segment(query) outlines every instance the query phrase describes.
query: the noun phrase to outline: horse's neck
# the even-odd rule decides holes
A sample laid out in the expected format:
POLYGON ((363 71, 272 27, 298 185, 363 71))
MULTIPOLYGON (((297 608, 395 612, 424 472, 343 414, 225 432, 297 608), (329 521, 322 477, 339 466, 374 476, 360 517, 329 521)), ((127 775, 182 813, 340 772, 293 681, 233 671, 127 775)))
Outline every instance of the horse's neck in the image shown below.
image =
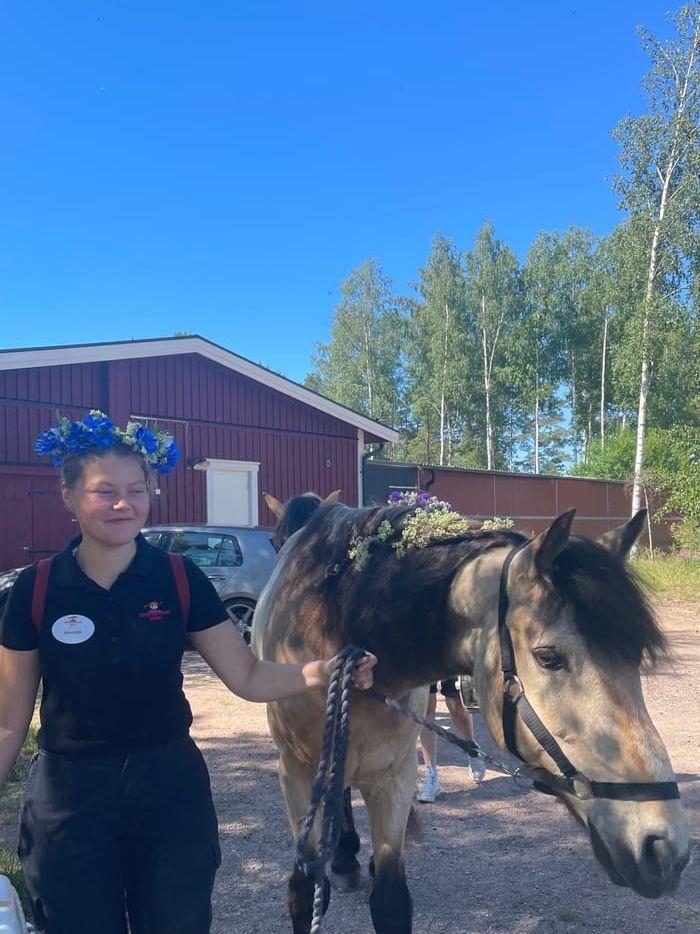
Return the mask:
POLYGON ((450 632, 447 652, 450 664, 463 672, 481 675, 498 642, 498 630, 497 621, 500 572, 504 555, 501 549, 496 549, 464 566, 457 574, 451 588, 448 603, 448 624, 450 632))
POLYGON ((429 632, 422 631, 418 620, 409 640, 404 634, 390 646, 377 646, 377 653, 380 659, 379 675, 385 686, 396 692, 457 675, 481 672, 491 654, 490 647, 497 638, 497 611, 499 572, 502 559, 499 548, 489 560, 479 559, 461 569, 451 587, 441 626, 439 645, 429 632), (386 659, 386 664, 381 666, 382 659, 386 659))

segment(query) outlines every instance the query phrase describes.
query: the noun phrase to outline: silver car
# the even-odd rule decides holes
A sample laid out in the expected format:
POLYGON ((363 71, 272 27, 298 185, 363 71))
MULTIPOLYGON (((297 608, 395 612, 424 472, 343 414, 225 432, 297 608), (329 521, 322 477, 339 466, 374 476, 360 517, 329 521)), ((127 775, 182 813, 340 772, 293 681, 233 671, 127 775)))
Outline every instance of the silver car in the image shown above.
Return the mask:
POLYGON ((271 543, 272 531, 268 529, 240 527, 197 525, 168 526, 147 527, 143 533, 149 542, 167 552, 181 554, 187 557, 200 567, 216 588, 229 615, 247 642, 249 642, 254 609, 259 595, 271 574, 277 555, 271 543))

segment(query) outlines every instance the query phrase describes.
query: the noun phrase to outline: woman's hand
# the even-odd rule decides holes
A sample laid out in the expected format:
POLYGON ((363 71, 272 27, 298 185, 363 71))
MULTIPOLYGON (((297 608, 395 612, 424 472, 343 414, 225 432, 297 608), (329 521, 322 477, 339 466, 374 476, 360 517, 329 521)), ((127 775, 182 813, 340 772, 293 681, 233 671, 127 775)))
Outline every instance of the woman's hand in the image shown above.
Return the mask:
MULTIPOLYGON (((360 690, 366 690, 373 686, 373 670, 377 663, 377 658, 371 652, 366 652, 363 656, 355 661, 352 672, 352 680, 353 686, 360 690)), ((326 684, 329 681, 333 670, 337 662, 337 655, 323 663, 326 684)))

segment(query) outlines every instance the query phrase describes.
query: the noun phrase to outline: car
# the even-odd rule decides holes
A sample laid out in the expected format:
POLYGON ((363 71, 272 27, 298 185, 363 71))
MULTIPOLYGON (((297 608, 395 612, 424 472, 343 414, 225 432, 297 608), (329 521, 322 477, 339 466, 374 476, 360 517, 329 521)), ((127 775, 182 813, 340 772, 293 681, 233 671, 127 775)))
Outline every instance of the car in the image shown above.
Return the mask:
POLYGON ((4 607, 7 601, 11 589, 16 579, 24 568, 21 567, 8 570, 0 573, 0 619, 2 616, 4 607))
POLYGON ((143 533, 148 542, 169 553, 181 554, 194 562, 211 581, 221 598, 227 613, 245 639, 249 644, 254 610, 259 596, 272 572, 277 555, 271 543, 273 530, 260 527, 243 527, 196 525, 163 525, 146 528, 143 533))

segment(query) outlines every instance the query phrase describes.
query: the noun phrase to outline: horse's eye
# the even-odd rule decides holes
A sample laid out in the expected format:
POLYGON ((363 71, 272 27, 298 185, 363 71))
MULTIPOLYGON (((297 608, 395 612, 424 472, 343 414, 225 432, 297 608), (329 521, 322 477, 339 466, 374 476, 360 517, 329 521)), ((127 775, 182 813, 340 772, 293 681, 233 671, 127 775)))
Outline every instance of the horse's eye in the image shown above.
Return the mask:
POLYGON ((539 665, 544 668, 550 670, 559 670, 566 667, 566 660, 564 656, 559 653, 552 647, 543 647, 534 650, 533 653, 539 665))

